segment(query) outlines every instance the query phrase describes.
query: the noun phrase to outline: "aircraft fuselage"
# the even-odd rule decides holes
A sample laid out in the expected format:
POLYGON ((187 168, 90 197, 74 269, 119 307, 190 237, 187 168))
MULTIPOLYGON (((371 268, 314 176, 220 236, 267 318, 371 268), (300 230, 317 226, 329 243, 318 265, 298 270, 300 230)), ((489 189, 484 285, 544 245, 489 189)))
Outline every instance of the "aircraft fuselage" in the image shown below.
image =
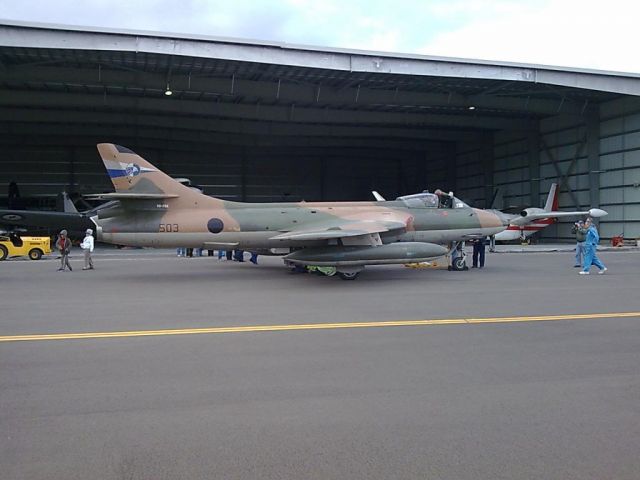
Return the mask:
POLYGON ((152 200, 136 203, 135 208, 127 208, 127 202, 101 212, 93 219, 96 224, 98 241, 136 246, 161 247, 206 247, 210 245, 234 244, 233 248, 246 249, 271 249, 328 245, 326 240, 282 240, 273 238, 280 234, 296 230, 310 230, 330 224, 333 230, 342 224, 380 220, 407 224, 406 229, 380 233, 381 243, 404 242, 423 242, 443 244, 469 236, 492 235, 503 230, 504 226, 498 216, 486 211, 470 208, 409 208, 400 201, 378 202, 244 203, 226 202, 213 208, 203 205, 207 200, 202 200, 186 207, 172 208, 173 199, 163 201, 152 200))

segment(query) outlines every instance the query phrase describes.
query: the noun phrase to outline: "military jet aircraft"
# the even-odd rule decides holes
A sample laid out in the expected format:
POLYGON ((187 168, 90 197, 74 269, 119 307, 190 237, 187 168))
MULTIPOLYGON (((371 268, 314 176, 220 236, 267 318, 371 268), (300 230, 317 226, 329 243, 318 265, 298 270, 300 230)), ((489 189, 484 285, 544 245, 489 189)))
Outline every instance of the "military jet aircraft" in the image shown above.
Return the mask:
POLYGON ((65 191, 62 195, 64 206, 64 211, 12 210, 0 209, 0 232, 22 232, 37 229, 53 230, 57 233, 60 229, 66 229, 79 235, 83 235, 87 228, 93 228, 95 224, 89 219, 96 214, 100 209, 111 205, 105 204, 91 208, 85 211, 79 212, 65 191))
MULTIPOLYGON (((67 192, 61 192, 62 205, 63 211, 0 209, 0 234, 14 233, 19 235, 25 232, 43 231, 43 235, 52 231, 56 233, 63 229, 69 230, 69 235, 83 237, 87 228, 94 228, 95 224, 91 221, 91 217, 96 216, 101 209, 111 207, 117 204, 118 200, 111 200, 96 206, 91 205, 85 200, 100 199, 102 194, 95 194, 80 196, 75 200, 86 208, 79 212, 74 203, 67 192)), ((191 183, 190 179, 184 178, 176 178, 175 180, 191 189, 202 193, 202 188, 191 183)))
POLYGON ((116 192, 95 196, 99 199, 119 201, 115 206, 102 209, 92 219, 96 227, 97 239, 103 242, 135 246, 166 247, 200 247, 210 249, 243 249, 263 254, 282 255, 287 266, 335 266, 342 279, 354 279, 365 266, 427 261, 448 254, 446 245, 453 241, 493 235, 505 229, 501 218, 490 212, 471 208, 461 202, 442 208, 437 195, 427 193, 411 195, 389 202, 309 202, 287 203, 247 203, 226 201, 199 193, 175 181, 128 148, 112 144, 98 144, 98 150, 114 186, 116 192))

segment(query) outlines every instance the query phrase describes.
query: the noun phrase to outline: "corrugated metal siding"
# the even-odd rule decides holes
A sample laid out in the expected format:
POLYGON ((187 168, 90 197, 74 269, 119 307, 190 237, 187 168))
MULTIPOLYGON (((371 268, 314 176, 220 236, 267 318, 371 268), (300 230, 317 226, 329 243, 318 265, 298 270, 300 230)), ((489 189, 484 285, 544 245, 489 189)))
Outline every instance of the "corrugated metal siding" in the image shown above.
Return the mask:
POLYGON ((493 208, 506 208, 514 206, 528 206, 530 202, 530 192, 528 146, 528 139, 520 134, 513 132, 500 132, 495 135, 494 142, 494 190, 498 190, 497 200, 493 208))
MULTIPOLYGON (((51 209, 55 207, 55 198, 62 191, 80 191, 84 193, 94 193, 112 189, 109 179, 105 172, 96 150, 59 147, 27 147, 4 148, 2 159, 2 167, 0 171, 0 185, 7 185, 11 181, 16 181, 26 207, 32 208, 51 209)), ((5 194, 6 190, 1 193, 5 194)))
MULTIPOLYGON (((559 184, 559 191, 558 202, 560 210, 585 210, 590 207, 589 188, 589 169, 585 136, 586 132, 586 125, 578 118, 551 117, 540 122, 540 130, 541 147, 540 156, 540 198, 537 207, 543 206, 551 186, 554 182, 559 184), (567 184, 574 193, 579 205, 575 204, 573 198, 561 181, 556 166, 562 175, 569 173, 567 177, 567 184)), ((545 228, 540 234, 540 238, 550 240, 574 240, 571 229, 575 219, 562 219, 555 225, 545 228)))
POLYGON ((610 102, 602 106, 600 134, 601 168, 604 172, 600 174, 600 204, 610 214, 601 221, 601 235, 605 237, 622 234, 627 238, 640 238, 640 101, 636 100, 610 102))
MULTIPOLYGON (((171 176, 188 178, 194 184, 203 188, 206 194, 229 200, 250 202, 373 200, 371 190, 377 190, 387 198, 419 192, 427 188, 448 188, 446 173, 449 159, 440 151, 412 152, 379 152, 375 158, 367 151, 345 148, 343 154, 324 154, 322 149, 305 148, 298 155, 290 154, 284 155, 281 148, 239 147, 201 151, 188 151, 169 148, 129 142, 125 144, 171 176)), ((25 147, 11 146, 4 151, 0 173, 0 185, 8 185, 10 181, 17 181, 22 197, 29 197, 29 208, 55 208, 55 197, 61 192, 97 193, 114 190, 95 147, 25 147)))
POLYGON ((482 146, 478 143, 471 143, 467 144, 460 144, 456 152, 456 190, 455 195, 472 206, 483 206, 485 202, 485 187, 484 176, 481 153, 482 153, 482 146))

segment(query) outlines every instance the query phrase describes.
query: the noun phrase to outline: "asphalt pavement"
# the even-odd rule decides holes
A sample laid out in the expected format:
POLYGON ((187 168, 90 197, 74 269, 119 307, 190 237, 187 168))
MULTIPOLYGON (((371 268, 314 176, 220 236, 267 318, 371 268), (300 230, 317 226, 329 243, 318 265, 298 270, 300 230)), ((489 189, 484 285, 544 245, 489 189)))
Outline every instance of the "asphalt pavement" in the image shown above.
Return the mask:
POLYGON ((488 254, 485 268, 461 272, 388 266, 367 268, 356 281, 287 272, 279 258, 259 257, 260 265, 222 261, 212 257, 177 258, 172 251, 98 249, 94 258, 96 270, 83 272, 80 251, 73 255, 74 272, 58 272, 56 259, 0 261, 0 479, 392 479, 640 479, 640 300, 638 296, 639 251, 603 251, 600 256, 609 269, 606 275, 577 276, 571 252, 541 252, 516 255, 488 254), (109 338, 92 338, 95 333, 109 333, 109 338), (20 335, 39 335, 24 342, 20 335), (84 332, 87 338, 69 338, 84 332))

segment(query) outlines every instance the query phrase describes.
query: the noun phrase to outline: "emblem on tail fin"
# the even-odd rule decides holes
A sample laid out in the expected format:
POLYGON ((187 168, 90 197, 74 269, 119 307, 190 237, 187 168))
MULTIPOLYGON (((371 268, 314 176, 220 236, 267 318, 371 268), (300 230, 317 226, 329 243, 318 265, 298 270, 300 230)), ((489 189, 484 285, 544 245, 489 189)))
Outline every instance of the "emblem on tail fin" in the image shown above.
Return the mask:
POLYGON ((127 177, 132 178, 135 176, 139 175, 141 171, 140 166, 134 163, 130 163, 125 166, 125 170, 127 177))
POLYGON ((141 167, 136 163, 130 163, 126 164, 121 162, 111 161, 105 161, 105 165, 107 165, 107 169, 109 174, 111 178, 126 177, 130 184, 132 179, 144 173, 157 171, 156 169, 141 167))

